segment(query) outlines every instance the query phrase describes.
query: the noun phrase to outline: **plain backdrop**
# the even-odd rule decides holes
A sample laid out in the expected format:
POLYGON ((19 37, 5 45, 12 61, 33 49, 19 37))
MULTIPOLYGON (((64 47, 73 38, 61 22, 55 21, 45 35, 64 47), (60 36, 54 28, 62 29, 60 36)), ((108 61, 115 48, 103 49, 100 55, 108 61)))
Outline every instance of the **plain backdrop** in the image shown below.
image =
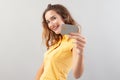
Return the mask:
MULTIPOLYGON (((0 80, 34 80, 36 73, 40 66, 43 60, 43 54, 45 53, 46 49, 45 45, 42 42, 41 33, 42 35, 42 24, 41 26, 42 18, 42 13, 49 3, 54 4, 61 4, 67 7, 70 12, 74 18, 78 23, 82 25, 82 33, 87 39, 87 44, 85 50, 85 67, 84 72, 82 76, 79 80, 120 80, 120 26, 120 0, 0 0, 0 80)), ((75 80, 72 74, 72 72, 70 72, 68 76, 68 80, 75 80)))

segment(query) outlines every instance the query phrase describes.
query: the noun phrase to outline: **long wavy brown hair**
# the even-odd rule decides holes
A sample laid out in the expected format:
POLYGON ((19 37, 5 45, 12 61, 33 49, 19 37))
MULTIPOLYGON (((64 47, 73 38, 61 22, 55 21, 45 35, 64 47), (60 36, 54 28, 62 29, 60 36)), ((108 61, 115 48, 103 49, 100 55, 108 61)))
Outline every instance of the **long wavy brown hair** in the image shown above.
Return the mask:
POLYGON ((53 45, 58 42, 58 41, 62 39, 62 35, 60 34, 56 34, 51 30, 49 28, 45 18, 45 15, 47 11, 52 10, 54 11, 61 16, 65 24, 79 25, 75 22, 75 21, 70 14, 70 13, 63 5, 59 4, 53 4, 55 5, 48 4, 48 5, 44 12, 43 13, 43 17, 42 15, 43 21, 42 22, 43 30, 42 37, 43 41, 45 41, 47 48, 48 50, 49 48, 49 47, 53 45))

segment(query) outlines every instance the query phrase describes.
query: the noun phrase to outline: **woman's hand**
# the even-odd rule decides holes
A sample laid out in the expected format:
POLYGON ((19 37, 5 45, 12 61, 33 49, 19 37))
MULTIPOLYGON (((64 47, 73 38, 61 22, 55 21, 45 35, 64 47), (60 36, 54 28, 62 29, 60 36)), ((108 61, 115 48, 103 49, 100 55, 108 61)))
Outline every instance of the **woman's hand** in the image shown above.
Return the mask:
POLYGON ((86 38, 79 33, 70 33, 69 37, 75 40, 74 41, 73 44, 74 42, 75 46, 73 48, 77 49, 77 53, 80 54, 82 54, 84 50, 86 42, 86 38))
POLYGON ((83 57, 85 45, 86 44, 86 40, 85 37, 84 37, 79 33, 70 33, 69 37, 72 39, 74 39, 73 42, 74 40, 73 44, 74 42, 73 50, 72 48, 73 54, 73 63, 72 68, 74 77, 77 79, 82 75, 84 68, 84 57, 83 57))

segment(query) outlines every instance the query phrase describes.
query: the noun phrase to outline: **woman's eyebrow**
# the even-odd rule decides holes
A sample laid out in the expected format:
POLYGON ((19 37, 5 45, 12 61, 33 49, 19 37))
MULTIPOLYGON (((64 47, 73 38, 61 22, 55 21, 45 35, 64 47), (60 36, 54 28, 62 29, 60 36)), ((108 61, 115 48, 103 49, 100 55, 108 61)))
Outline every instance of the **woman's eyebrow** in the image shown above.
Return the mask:
POLYGON ((49 18, 52 19, 56 16, 54 15, 53 15, 49 18))
POLYGON ((53 15, 47 20, 46 21, 46 22, 50 22, 48 21, 52 19, 57 16, 53 15))

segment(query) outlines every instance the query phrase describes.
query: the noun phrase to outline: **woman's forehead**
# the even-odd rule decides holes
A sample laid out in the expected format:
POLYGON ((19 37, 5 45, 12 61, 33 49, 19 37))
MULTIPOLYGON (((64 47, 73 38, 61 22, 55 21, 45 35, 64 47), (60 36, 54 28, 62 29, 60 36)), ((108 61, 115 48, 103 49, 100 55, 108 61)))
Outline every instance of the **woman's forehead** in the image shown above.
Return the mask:
POLYGON ((58 15, 54 10, 50 10, 48 11, 47 11, 45 15, 45 19, 48 20, 53 16, 58 16, 58 15))

